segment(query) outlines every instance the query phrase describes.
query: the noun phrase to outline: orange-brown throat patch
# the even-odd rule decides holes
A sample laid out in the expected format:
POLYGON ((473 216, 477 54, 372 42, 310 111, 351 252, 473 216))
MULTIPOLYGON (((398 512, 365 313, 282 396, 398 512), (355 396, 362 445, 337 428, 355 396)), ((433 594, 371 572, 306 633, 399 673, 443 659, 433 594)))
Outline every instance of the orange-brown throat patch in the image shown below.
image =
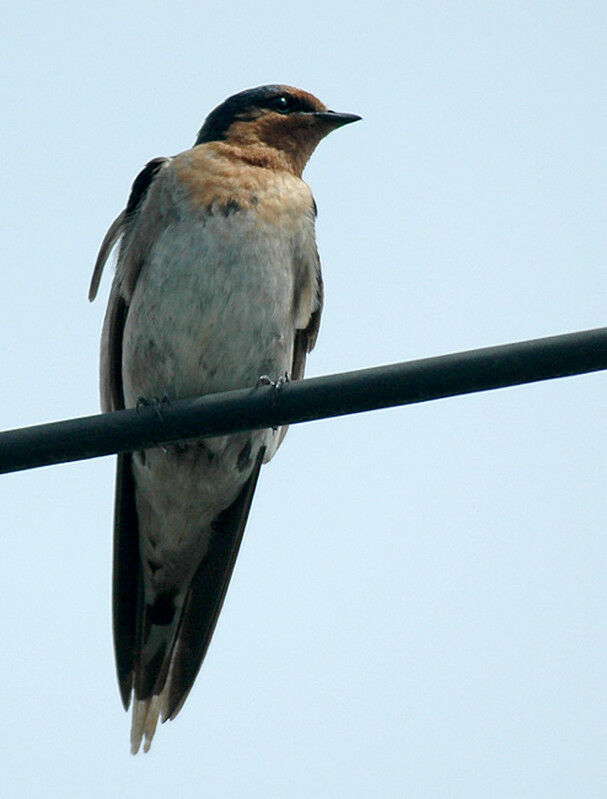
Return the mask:
POLYGON ((225 141, 232 149, 235 156, 251 164, 279 170, 286 170, 300 178, 306 164, 320 140, 332 130, 331 124, 310 114, 297 114, 285 115, 275 112, 261 112, 255 120, 237 120, 230 127, 225 141))
MULTIPOLYGON (((172 166, 181 184, 187 189, 190 199, 195 206, 228 216, 233 211, 255 211, 256 216, 270 223, 287 225, 307 214, 312 214, 313 200, 309 187, 281 163, 277 152, 277 162, 255 162, 251 148, 240 148, 223 141, 204 143, 180 154, 173 159, 172 166), (243 150, 249 155, 246 159, 241 156, 243 150)), ((267 147, 259 147, 263 155, 269 158, 274 151, 267 147)))

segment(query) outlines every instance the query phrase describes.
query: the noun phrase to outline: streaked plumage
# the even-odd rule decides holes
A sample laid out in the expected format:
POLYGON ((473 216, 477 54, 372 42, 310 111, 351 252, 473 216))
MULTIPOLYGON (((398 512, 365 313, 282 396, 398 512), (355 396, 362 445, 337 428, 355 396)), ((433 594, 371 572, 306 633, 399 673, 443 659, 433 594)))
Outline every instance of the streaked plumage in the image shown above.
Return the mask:
MULTIPOLYGON (((313 96, 292 87, 268 86, 245 91, 228 99, 208 116, 193 148, 171 158, 153 159, 136 178, 125 210, 117 217, 102 242, 88 297, 95 298, 105 261, 119 239, 119 254, 103 330, 101 354, 101 398, 104 411, 136 406, 138 400, 168 396, 169 400, 255 385, 260 376, 302 378, 307 354, 315 344, 322 306, 322 283, 314 231, 315 203, 300 174, 318 142, 330 131, 359 117, 332 113, 313 96)), ((286 430, 266 430, 118 455, 115 510, 113 599, 115 652, 121 695, 126 709, 134 693, 131 751, 148 750, 160 714, 163 721, 177 715, 196 677, 212 635, 233 568, 261 464, 272 458, 286 430)))

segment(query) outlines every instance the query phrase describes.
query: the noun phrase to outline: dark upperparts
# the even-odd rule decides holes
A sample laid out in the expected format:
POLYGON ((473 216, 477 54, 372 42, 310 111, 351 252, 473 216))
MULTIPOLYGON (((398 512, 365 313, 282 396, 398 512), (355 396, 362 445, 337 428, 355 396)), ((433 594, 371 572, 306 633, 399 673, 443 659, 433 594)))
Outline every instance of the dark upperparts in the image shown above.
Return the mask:
POLYGON ((158 170, 166 163, 168 159, 161 157, 153 159, 147 163, 143 170, 139 173, 133 182, 125 211, 126 218, 128 219, 133 216, 135 212, 143 200, 158 170))
POLYGON ((235 121, 253 119, 262 111, 273 111, 285 115, 296 112, 306 112, 310 113, 323 111, 327 108, 314 96, 301 90, 286 86, 278 85, 265 85, 240 92, 230 97, 213 110, 206 119, 198 135, 194 146, 207 142, 225 140, 229 128, 235 121))

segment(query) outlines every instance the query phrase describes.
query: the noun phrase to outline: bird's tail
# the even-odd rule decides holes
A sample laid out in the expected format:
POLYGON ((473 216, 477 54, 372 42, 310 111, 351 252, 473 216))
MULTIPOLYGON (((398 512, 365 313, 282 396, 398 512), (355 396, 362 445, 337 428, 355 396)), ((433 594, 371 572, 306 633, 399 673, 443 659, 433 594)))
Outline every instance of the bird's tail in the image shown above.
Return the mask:
MULTIPOLYGON (((136 620, 136 631, 132 638, 124 636, 125 643, 132 646, 121 658, 122 650, 117 644, 117 662, 125 708, 133 693, 131 750, 135 755, 143 743, 144 752, 149 750, 159 717, 163 721, 174 719, 181 709, 198 673, 213 634, 235 563, 265 449, 261 446, 251 474, 233 503, 214 520, 207 551, 195 572, 185 594, 157 595, 151 605, 144 600, 144 589, 140 587, 136 620)), ((115 596, 122 598, 120 588, 123 583, 116 581, 115 596)))
POLYGON ((145 608, 143 615, 143 639, 134 676, 134 697, 132 712, 131 741, 131 752, 136 755, 143 741, 144 753, 149 750, 156 728, 159 716, 165 721, 167 714, 167 703, 171 682, 171 666, 183 612, 182 602, 178 602, 174 607, 172 617, 161 623, 156 619, 151 622, 149 606, 145 608))
POLYGON ((131 754, 137 754, 143 739, 143 752, 149 751, 156 727, 161 708, 161 695, 156 695, 143 700, 134 700, 132 712, 131 737, 131 754))

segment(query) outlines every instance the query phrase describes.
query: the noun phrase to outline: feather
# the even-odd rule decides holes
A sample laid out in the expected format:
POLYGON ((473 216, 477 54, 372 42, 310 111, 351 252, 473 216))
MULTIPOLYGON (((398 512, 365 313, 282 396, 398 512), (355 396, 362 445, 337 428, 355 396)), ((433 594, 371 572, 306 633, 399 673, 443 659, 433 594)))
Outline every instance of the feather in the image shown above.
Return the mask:
POLYGON ((96 297, 98 290, 104 267, 111 252, 120 237, 123 233, 126 220, 126 209, 119 214, 119 215, 112 223, 103 240, 96 260, 91 280, 88 295, 88 299, 92 302, 96 297))

